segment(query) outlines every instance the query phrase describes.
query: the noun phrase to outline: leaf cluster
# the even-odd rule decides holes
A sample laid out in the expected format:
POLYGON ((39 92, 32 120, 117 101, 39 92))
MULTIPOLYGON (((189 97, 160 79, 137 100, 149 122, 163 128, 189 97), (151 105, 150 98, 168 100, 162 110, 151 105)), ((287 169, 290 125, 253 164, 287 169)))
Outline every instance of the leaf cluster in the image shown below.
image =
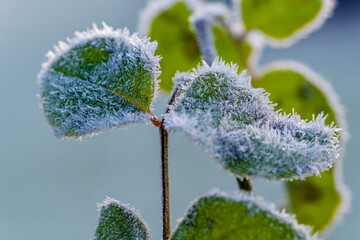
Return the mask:
MULTIPOLYGON (((38 77, 40 88, 39 99, 48 122, 53 128, 56 136, 63 138, 80 138, 97 133, 107 128, 120 127, 134 123, 151 123, 168 131, 180 131, 189 137, 213 158, 225 170, 238 179, 259 178, 270 180, 285 180, 289 197, 288 208, 296 217, 280 211, 251 192, 240 191, 231 195, 214 190, 192 202, 170 239, 317 239, 315 232, 323 231, 346 206, 347 192, 341 179, 335 177, 341 162, 342 148, 346 135, 344 128, 343 114, 337 97, 329 84, 306 66, 294 61, 275 62, 260 68, 257 62, 264 46, 279 47, 289 46, 318 28, 329 16, 334 5, 332 0, 173 0, 152 0, 141 13, 139 32, 151 38, 129 33, 128 29, 116 30, 104 24, 102 30, 96 27, 84 32, 76 32, 74 38, 59 43, 54 52, 50 51, 38 77), (153 103, 157 97, 159 88, 165 93, 170 93, 170 99, 165 113, 159 118, 153 114, 153 103)), ((147 226, 135 209, 108 197, 99 207, 98 227, 92 239, 152 239, 147 226)))

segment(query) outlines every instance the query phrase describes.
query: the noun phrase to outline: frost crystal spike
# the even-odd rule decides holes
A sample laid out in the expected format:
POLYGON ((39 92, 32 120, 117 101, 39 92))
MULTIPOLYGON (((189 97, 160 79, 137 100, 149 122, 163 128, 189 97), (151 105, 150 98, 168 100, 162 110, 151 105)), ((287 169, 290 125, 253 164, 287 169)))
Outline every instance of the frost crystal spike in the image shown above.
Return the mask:
POLYGON ((309 122, 302 120, 298 114, 283 115, 274 110, 274 106, 269 100, 268 95, 263 89, 253 88, 245 72, 238 76, 236 65, 228 65, 216 59, 210 67, 205 63, 192 72, 177 74, 174 79, 178 96, 169 113, 165 115, 165 123, 168 130, 180 130, 191 138, 221 164, 221 166, 236 176, 246 177, 255 176, 271 180, 302 178, 314 174, 318 174, 322 171, 328 170, 339 156, 338 129, 333 126, 325 126, 325 117, 321 114, 309 122))
POLYGON ((157 42, 149 42, 148 38, 139 38, 136 34, 130 35, 128 30, 114 30, 104 24, 103 29, 98 29, 94 24, 93 29, 83 32, 76 32, 74 38, 67 39, 67 43, 61 42, 55 48, 55 52, 50 51, 47 55, 48 59, 44 64, 38 78, 40 89, 40 102, 46 117, 58 137, 79 137, 95 133, 106 128, 117 127, 131 123, 148 121, 151 117, 152 103, 157 95, 160 57, 154 55, 157 46, 157 42))
POLYGON ((147 225, 141 217, 138 211, 132 207, 128 205, 107 197, 102 203, 98 204, 98 210, 99 212, 97 228, 95 233, 92 238, 92 240, 118 240, 122 239, 147 240, 152 240, 147 225))

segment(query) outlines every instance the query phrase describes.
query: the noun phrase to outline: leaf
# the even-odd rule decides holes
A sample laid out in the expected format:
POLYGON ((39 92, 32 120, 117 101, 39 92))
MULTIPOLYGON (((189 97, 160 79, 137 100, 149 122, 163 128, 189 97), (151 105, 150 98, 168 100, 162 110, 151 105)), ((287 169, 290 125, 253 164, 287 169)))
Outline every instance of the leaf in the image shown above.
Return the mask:
POLYGON ((92 238, 94 240, 150 240, 151 238, 147 225, 141 217, 138 211, 132 207, 128 205, 107 197, 102 203, 98 204, 98 212, 99 212, 97 228, 92 238))
MULTIPOLYGON (((158 12, 153 16, 154 13, 143 13, 147 24, 152 23, 148 33, 152 40, 156 40, 159 44, 156 53, 162 56, 161 66, 162 70, 160 88, 166 92, 171 92, 173 85, 172 78, 177 71, 186 71, 196 66, 196 65, 201 59, 200 49, 197 42, 195 34, 190 25, 189 18, 192 13, 184 1, 174 1, 175 3, 158 12)), ((150 10, 159 4, 165 1, 156 1, 148 6, 150 10)))
POLYGON ((243 22, 247 30, 258 30, 272 39, 281 40, 289 40, 286 38, 293 37, 299 38, 319 28, 331 14, 335 4, 333 0, 290 0, 292 1, 284 0, 241 0, 241 13, 243 22))
POLYGON ((247 63, 249 57, 252 52, 252 48, 249 42, 245 41, 240 42, 236 42, 232 36, 226 31, 222 28, 215 26, 213 28, 214 39, 214 43, 218 54, 225 62, 229 62, 236 63, 239 67, 238 71, 242 71, 246 69, 248 64, 247 63))
POLYGON ((68 43, 61 42, 55 47, 55 51, 47 53, 48 59, 44 64, 38 78, 40 86, 40 101, 46 117, 58 137, 79 137, 97 132, 107 128, 116 127, 131 123, 148 121, 151 117, 152 104, 158 88, 159 62, 160 58, 154 55, 157 43, 151 43, 147 38, 141 39, 135 34, 130 36, 127 29, 115 31, 104 24, 104 28, 100 30, 94 25, 93 29, 80 33, 76 31, 74 39, 68 39, 68 43))
MULTIPOLYGON (((293 108, 305 118, 311 119, 312 114, 317 114, 321 112, 328 114, 327 123, 335 122, 341 127, 343 127, 342 112, 337 96, 329 85, 323 80, 309 69, 296 62, 282 62, 271 64, 257 82, 253 82, 255 86, 264 88, 271 93, 270 97, 274 102, 278 102, 278 109, 282 109, 286 112, 290 112, 293 108)), ((335 217, 341 215, 344 208, 347 204, 347 192, 346 188, 342 182, 341 175, 335 173, 341 169, 341 162, 336 162, 335 167, 321 174, 321 178, 314 176, 306 178, 305 181, 294 181, 286 183, 289 199, 290 209, 296 214, 297 219, 300 223, 310 225, 314 227, 314 231, 322 231, 333 221, 335 217)), ((346 132, 341 133, 343 141, 346 132)))
POLYGON ((230 66, 216 59, 210 67, 206 64, 193 72, 177 74, 174 80, 182 93, 178 96, 169 113, 164 115, 166 128, 170 130, 180 130, 191 138, 201 147, 220 163, 222 167, 237 176, 244 177, 256 176, 271 180, 302 178, 327 170, 339 156, 337 129, 332 126, 325 126, 325 119, 321 114, 309 122, 303 121, 298 114, 288 115, 283 115, 276 112, 263 89, 256 89, 251 86, 250 79, 245 72, 238 76, 236 65, 230 66))
POLYGON ((285 240, 316 239, 316 236, 311 236, 311 228, 302 225, 298 225, 293 216, 287 214, 283 211, 279 212, 273 205, 266 202, 252 194, 243 192, 231 195, 216 191, 201 197, 193 202, 188 209, 171 238, 171 240, 206 240, 210 239, 215 240, 274 240, 278 239, 285 240))

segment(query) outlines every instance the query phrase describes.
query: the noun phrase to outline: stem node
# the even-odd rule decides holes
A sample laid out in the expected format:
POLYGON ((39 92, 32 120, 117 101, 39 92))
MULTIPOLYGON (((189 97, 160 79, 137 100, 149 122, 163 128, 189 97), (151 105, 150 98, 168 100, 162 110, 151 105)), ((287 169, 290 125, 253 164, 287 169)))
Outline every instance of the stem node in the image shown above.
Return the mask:
POLYGON ((245 177, 242 179, 241 180, 238 176, 236 179, 240 189, 246 191, 252 191, 253 188, 251 183, 250 179, 245 177))

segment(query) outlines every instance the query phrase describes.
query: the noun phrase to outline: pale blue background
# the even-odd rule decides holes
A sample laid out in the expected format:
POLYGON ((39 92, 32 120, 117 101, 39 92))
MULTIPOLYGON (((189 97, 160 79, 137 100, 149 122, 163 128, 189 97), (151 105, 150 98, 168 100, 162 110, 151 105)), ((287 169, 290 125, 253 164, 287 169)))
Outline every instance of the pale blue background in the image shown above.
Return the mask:
MULTIPOLYGON (((111 130, 82 142, 56 140, 38 107, 36 77, 45 53, 58 41, 72 35, 75 30, 83 30, 94 22, 99 23, 103 20, 115 27, 128 26, 133 32, 136 28, 138 11, 145 5, 145 0, 107 0, 103 1, 85 0, 0 0, 0 186, 0 239, 9 240, 69 240, 89 239, 93 232, 96 224, 96 202, 102 201, 107 195, 136 206, 149 225, 155 240, 161 237, 159 147, 157 130, 149 125, 128 127, 128 130, 111 130)), ((265 63, 275 59, 297 59, 309 65, 333 84, 347 110, 347 117, 352 138, 348 145, 344 169, 345 181, 352 190, 354 198, 352 210, 341 225, 334 229, 329 239, 360 239, 359 166, 358 158, 360 154, 359 140, 360 130, 359 124, 360 86, 359 72, 360 48, 360 2, 345 1, 336 11, 334 17, 319 31, 287 50, 276 50, 266 49, 261 62, 265 63)), ((171 134, 170 163, 171 193, 174 227, 177 218, 181 217, 189 202, 197 195, 215 187, 225 190, 237 189, 234 179, 217 167, 216 163, 205 154, 196 148, 184 136, 171 134)), ((257 182, 256 189, 258 193, 280 205, 284 195, 280 184, 257 182)), ((165 98, 161 98, 156 105, 160 112, 164 108, 165 98)))

